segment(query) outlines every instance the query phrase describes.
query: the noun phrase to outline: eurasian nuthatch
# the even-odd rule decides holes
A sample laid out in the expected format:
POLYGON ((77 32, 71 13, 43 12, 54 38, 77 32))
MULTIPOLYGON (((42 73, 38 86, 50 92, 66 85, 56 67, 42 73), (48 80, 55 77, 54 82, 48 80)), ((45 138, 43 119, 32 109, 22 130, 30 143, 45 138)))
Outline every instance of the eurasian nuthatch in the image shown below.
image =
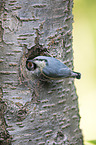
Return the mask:
POLYGON ((69 69, 67 66, 57 59, 53 57, 42 56, 38 56, 33 59, 27 59, 26 64, 26 66, 29 71, 33 70, 33 66, 34 68, 35 69, 40 68, 37 70, 39 70, 41 74, 47 78, 51 79, 55 79, 70 78, 68 77, 80 79, 81 78, 81 74, 77 72, 75 72, 69 69), (33 65, 34 63, 34 67, 33 65))

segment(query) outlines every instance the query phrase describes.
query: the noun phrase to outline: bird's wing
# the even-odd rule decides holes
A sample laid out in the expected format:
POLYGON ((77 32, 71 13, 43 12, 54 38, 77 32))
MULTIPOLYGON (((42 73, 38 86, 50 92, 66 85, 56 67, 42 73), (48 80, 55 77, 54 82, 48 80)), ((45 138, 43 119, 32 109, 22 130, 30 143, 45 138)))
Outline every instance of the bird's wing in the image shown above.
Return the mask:
POLYGON ((49 67, 48 69, 45 67, 42 72, 43 75, 49 78, 55 78, 53 79, 58 78, 63 78, 66 77, 64 78, 71 76, 71 70, 66 68, 58 69, 56 69, 56 70, 49 67))
POLYGON ((53 78, 61 78, 70 76, 71 72, 71 70, 64 64, 58 60, 54 58, 50 58, 52 59, 48 59, 46 65, 43 69, 42 72, 46 77, 53 78))
POLYGON ((70 69, 66 67, 67 68, 64 68, 60 69, 58 73, 59 73, 59 76, 64 77, 69 77, 71 74, 71 70, 70 69))
POLYGON ((49 78, 57 78, 57 74, 55 70, 49 67, 47 68, 45 67, 42 72, 43 75, 49 78))

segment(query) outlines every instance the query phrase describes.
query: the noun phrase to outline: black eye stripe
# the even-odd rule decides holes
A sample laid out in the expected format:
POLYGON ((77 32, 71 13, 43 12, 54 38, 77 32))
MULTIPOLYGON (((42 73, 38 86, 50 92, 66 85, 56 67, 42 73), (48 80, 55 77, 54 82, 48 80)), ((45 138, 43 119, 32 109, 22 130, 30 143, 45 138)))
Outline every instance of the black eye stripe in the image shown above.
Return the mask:
POLYGON ((33 60, 43 61, 47 62, 47 60, 45 59, 35 59, 33 60))

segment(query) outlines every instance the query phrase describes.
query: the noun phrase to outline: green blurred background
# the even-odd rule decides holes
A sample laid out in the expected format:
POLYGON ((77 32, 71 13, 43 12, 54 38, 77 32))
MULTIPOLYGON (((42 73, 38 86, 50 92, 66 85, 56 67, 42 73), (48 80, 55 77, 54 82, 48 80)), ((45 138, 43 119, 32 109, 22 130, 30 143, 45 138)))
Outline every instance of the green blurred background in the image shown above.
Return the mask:
POLYGON ((90 144, 86 141, 92 140, 96 140, 96 0, 74 0, 73 15, 74 15, 73 32, 73 39, 74 59, 74 70, 77 71, 81 72, 82 76, 81 81, 75 80, 75 82, 77 89, 77 93, 79 97, 79 104, 81 120, 80 123, 80 127, 82 130, 84 138, 85 144, 86 145, 93 145, 91 144, 90 144))

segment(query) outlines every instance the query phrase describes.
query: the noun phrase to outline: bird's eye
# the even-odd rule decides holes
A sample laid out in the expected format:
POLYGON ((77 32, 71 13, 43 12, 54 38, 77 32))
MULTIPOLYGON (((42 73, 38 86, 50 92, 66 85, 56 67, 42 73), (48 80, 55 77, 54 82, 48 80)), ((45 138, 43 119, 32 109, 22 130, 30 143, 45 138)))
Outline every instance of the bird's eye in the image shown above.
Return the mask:
POLYGON ((33 63, 27 60, 26 63, 26 68, 30 71, 34 71, 36 68, 36 64, 33 63))
POLYGON ((34 67, 32 62, 28 62, 28 64, 27 64, 29 68, 33 68, 34 67))

